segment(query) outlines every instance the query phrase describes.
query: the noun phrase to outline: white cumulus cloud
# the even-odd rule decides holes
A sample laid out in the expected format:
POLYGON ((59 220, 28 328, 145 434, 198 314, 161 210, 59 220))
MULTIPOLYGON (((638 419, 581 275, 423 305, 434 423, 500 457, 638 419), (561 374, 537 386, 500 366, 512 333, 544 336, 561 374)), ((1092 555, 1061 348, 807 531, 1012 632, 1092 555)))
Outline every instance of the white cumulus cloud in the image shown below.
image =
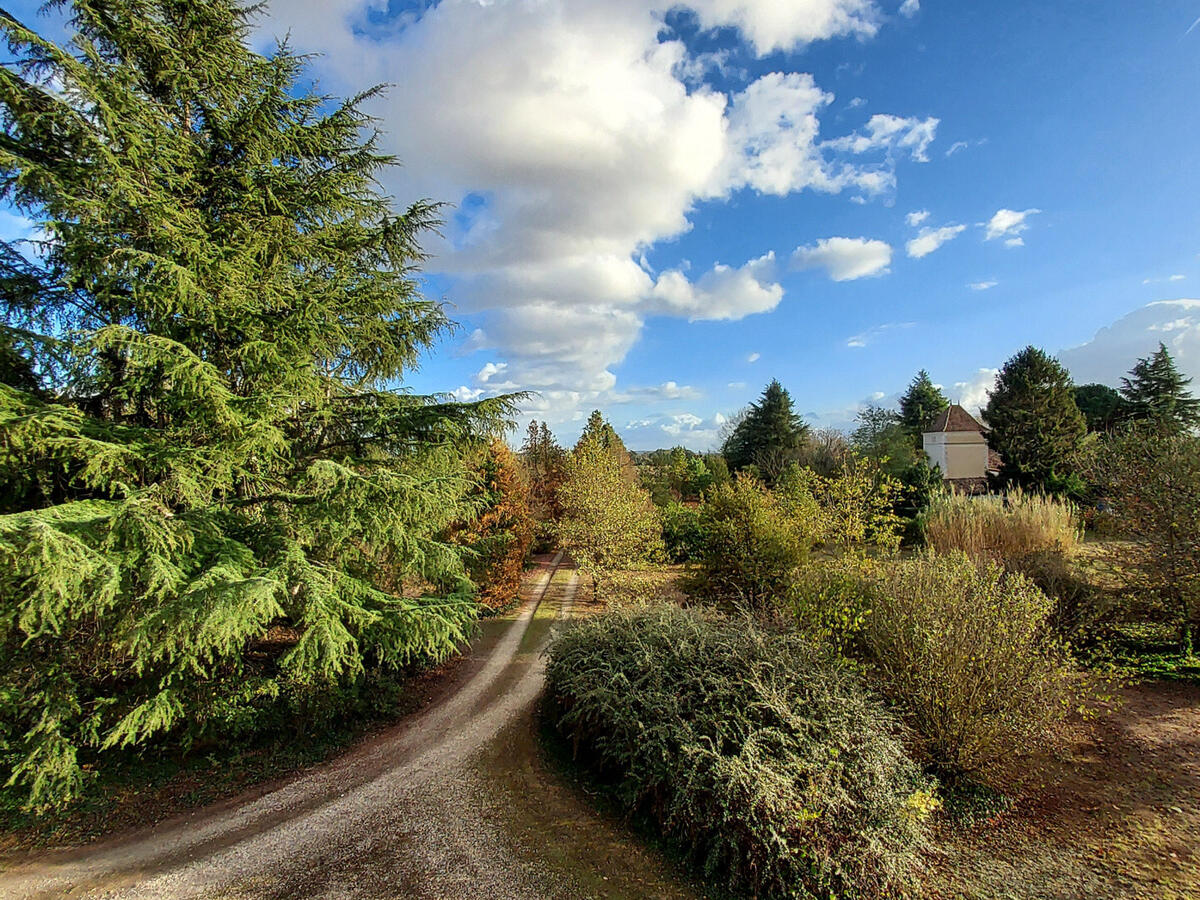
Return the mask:
POLYGON ((950 399, 962 406, 973 415, 978 416, 987 403, 991 392, 995 387, 996 378, 999 373, 999 369, 991 368, 980 368, 973 376, 964 381, 956 382, 953 387, 953 395, 950 399))
MULTIPOLYGON (((261 44, 287 33, 295 50, 320 53, 313 64, 323 89, 347 95, 373 83, 395 85, 366 107, 381 123, 383 147, 405 164, 388 175, 387 188, 399 201, 430 196, 456 204, 445 226, 445 240, 431 245, 430 270, 449 279, 447 298, 479 325, 459 351, 487 350, 509 367, 479 383, 541 390, 542 403, 558 409, 589 402, 615 386, 614 370, 638 339, 647 315, 667 315, 690 319, 732 319, 776 308, 784 291, 771 274, 771 253, 740 266, 704 266, 694 281, 677 268, 656 275, 642 262, 649 249, 688 231, 696 204, 722 202, 742 190, 780 196, 806 190, 871 197, 893 189, 899 160, 925 161, 938 120, 880 113, 855 135, 824 137, 819 120, 833 98, 805 73, 771 71, 728 95, 694 80, 708 65, 663 29, 663 7, 632 0, 449 0, 389 19, 381 16, 382 0, 277 0, 260 31, 261 44)), ((874 0, 684 0, 704 28, 733 27, 751 52, 761 55, 839 36, 871 37, 885 19, 874 0)), ((878 246, 866 248, 875 260, 829 266, 834 277, 861 277, 886 267, 891 248, 880 268, 878 246)))
POLYGON ((917 236, 906 243, 906 254, 912 258, 922 258, 932 253, 966 229, 966 225, 950 225, 937 228, 923 228, 917 236))
POLYGON ((767 312, 775 308, 783 297, 783 287, 773 281, 776 268, 774 252, 769 253, 737 269, 719 263, 693 283, 682 271, 668 270, 659 276, 651 293, 650 311, 687 317, 692 320, 722 320, 739 319, 751 314, 767 312))
POLYGON ((1165 344, 1182 372, 1193 378, 1200 379, 1200 299, 1178 299, 1153 302, 1137 309, 1098 331, 1089 341, 1061 352, 1058 359, 1069 369, 1076 384, 1098 382, 1116 386, 1138 359, 1152 354, 1161 342, 1165 344))
POLYGON ((927 151, 930 144, 935 140, 939 119, 931 117, 923 119, 885 114, 876 114, 870 118, 863 133, 858 133, 826 142, 826 146, 858 154, 881 149, 906 151, 914 161, 929 162, 927 151))
POLYGON ((998 282, 993 280, 986 280, 977 282, 969 283, 968 286, 972 291, 985 291, 997 286, 998 282))
POLYGON ((917 227, 924 223, 930 216, 929 210, 923 209, 909 212, 905 217, 906 224, 911 227, 917 227))
POLYGON ((815 245, 798 247, 792 256, 793 262, 798 268, 825 268, 831 279, 838 282, 885 274, 891 261, 892 249, 890 245, 880 240, 861 238, 833 237, 819 240, 815 245))
POLYGON ((1042 211, 1036 208, 1018 211, 1002 208, 996 212, 985 225, 985 240, 1005 239, 1006 246, 1014 247, 1023 245, 1024 241, 1021 234, 1029 228, 1028 218, 1042 211))

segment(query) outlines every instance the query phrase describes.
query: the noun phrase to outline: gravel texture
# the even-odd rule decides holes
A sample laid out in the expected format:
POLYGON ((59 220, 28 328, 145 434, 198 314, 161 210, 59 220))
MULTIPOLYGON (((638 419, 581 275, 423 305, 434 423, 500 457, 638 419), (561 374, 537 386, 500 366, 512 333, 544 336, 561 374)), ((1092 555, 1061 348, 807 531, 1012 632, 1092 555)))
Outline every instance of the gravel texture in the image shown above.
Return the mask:
MULTIPOLYGON (((530 580, 520 609, 506 620, 489 624, 495 638, 482 642, 484 656, 463 670, 461 686, 408 721, 361 744, 338 759, 260 797, 228 802, 83 849, 45 853, 0 872, 1 897, 166 897, 475 898, 575 897, 571 874, 549 874, 536 854, 518 853, 485 766, 479 762, 515 722, 529 732, 544 673, 543 651, 555 626, 570 610, 578 580, 574 571, 557 571, 561 553, 530 580)), ((524 751, 537 753, 531 741, 524 751)))

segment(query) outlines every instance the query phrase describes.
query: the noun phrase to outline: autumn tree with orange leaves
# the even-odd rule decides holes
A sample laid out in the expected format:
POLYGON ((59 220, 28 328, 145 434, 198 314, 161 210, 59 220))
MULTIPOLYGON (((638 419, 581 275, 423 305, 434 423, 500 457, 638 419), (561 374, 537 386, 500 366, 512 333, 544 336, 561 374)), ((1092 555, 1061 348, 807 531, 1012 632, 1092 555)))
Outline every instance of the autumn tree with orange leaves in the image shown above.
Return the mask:
POLYGON ((476 483, 469 499, 478 504, 479 512, 475 518, 455 525, 450 536, 452 542, 469 549, 466 559, 469 575, 478 587, 477 601, 485 608, 494 611, 509 607, 517 598, 523 569, 533 538, 534 524, 530 508, 530 492, 517 458, 501 440, 493 439, 489 444, 481 446, 472 462, 476 483))

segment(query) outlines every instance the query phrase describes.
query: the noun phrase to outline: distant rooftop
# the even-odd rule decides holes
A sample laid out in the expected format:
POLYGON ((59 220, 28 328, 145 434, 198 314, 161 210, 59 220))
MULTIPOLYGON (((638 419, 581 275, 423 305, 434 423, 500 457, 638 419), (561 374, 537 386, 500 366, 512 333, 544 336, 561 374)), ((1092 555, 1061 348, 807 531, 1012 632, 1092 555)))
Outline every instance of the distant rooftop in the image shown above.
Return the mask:
POLYGON ((952 404, 935 418, 931 425, 926 429, 926 433, 941 432, 969 432, 986 433, 986 429, 960 405, 952 404))

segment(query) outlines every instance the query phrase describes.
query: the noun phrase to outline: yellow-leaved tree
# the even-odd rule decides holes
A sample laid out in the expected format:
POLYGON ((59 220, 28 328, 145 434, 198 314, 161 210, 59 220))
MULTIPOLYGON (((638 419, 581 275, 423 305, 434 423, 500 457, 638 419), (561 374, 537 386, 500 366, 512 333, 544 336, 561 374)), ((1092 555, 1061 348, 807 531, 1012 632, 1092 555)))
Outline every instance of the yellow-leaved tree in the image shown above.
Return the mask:
POLYGON ((562 514, 559 529, 560 545, 573 556, 581 571, 590 576, 597 596, 616 570, 634 567, 661 557, 663 552, 659 513, 646 490, 627 477, 623 456, 594 435, 586 433, 567 460, 565 479, 557 494, 562 514))

